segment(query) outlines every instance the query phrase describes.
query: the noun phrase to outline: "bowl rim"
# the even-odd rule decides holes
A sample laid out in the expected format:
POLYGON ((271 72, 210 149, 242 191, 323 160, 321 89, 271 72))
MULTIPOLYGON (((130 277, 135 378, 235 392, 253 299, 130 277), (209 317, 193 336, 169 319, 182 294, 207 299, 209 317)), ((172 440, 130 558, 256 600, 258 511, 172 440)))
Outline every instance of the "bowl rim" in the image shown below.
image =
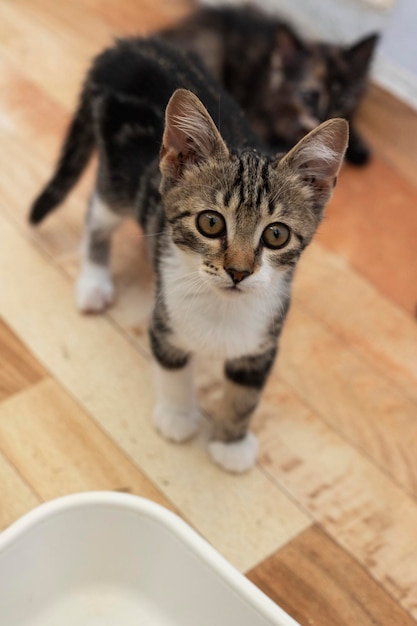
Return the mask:
POLYGON ((18 519, 0 533, 0 559, 2 553, 14 543, 18 541, 28 532, 45 521, 69 511, 100 507, 112 508, 131 512, 137 515, 148 518, 161 525, 172 533, 187 546, 225 582, 234 591, 240 596, 244 598, 263 616, 278 626, 301 626, 296 621, 266 595, 253 583, 242 574, 188 524, 176 514, 159 504, 141 496, 109 491, 93 491, 67 495, 42 503, 31 510, 18 519))

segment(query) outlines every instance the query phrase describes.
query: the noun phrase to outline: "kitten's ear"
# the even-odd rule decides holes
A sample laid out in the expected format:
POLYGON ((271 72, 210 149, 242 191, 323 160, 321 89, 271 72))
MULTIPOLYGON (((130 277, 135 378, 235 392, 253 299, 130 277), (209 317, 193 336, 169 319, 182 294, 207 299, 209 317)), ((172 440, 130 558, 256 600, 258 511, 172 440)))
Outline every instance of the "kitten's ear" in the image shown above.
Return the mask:
POLYGON ((379 39, 379 33, 374 33, 357 42, 357 43, 345 50, 345 56, 350 66, 358 72, 363 73, 367 71, 375 50, 376 45, 379 39))
POLYGON ((160 157, 160 168, 163 176, 172 181, 179 180, 188 167, 200 164, 212 158, 220 159, 229 155, 228 150, 212 119, 202 103, 192 92, 184 89, 178 89, 174 93, 168 103, 165 115, 165 126, 160 157))
POLYGON ((339 171, 342 164, 348 141, 348 124, 345 119, 335 118, 323 123, 308 134, 279 162, 278 168, 288 168, 299 175, 304 183, 312 189, 318 206, 322 208, 329 198, 336 182, 339 171))

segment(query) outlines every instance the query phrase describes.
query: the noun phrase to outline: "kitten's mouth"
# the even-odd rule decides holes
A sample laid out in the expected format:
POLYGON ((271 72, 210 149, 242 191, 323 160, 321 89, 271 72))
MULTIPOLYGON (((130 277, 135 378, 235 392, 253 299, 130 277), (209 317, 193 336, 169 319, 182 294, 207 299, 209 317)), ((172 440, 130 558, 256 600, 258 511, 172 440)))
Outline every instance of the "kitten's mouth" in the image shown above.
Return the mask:
POLYGON ((228 293, 243 293, 243 290, 237 285, 230 285, 232 286, 227 286, 222 288, 222 290, 228 293))

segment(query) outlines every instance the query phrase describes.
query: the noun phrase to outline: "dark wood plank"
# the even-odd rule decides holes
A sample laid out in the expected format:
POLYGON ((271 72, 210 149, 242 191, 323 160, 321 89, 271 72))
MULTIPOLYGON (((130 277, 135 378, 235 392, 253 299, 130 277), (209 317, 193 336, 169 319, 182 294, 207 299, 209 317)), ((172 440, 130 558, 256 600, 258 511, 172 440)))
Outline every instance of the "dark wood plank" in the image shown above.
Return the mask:
POLYGON ((0 402, 7 397, 24 389, 30 385, 39 381, 45 376, 45 370, 32 354, 30 353, 4 322, 0 318, 0 402))
POLYGON ((305 531, 279 551, 249 572, 247 577, 260 588, 303 626, 415 626, 416 622, 379 586, 359 564, 334 542, 316 525, 305 531))

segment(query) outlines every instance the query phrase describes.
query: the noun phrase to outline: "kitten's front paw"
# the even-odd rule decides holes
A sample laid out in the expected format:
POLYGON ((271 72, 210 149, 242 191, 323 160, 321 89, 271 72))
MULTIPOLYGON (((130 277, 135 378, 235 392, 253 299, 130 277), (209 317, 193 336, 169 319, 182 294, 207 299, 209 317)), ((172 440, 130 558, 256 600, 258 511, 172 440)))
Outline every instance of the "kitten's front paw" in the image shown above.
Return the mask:
POLYGON ((76 289, 76 304, 79 311, 83 313, 98 313, 103 311, 114 301, 114 289, 113 284, 107 270, 103 268, 97 268, 101 271, 91 272, 85 272, 81 274, 77 282, 76 289))
POLYGON ((236 442, 226 443, 219 441, 213 441, 209 443, 208 449, 213 461, 227 471, 234 473, 242 473, 251 469, 254 465, 256 461, 258 449, 258 442, 255 436, 251 433, 247 433, 245 437, 241 440, 236 442))
POLYGON ((185 413, 171 409, 161 405, 157 405, 154 411, 153 418, 154 423, 158 431, 167 439, 179 443, 186 441, 191 438, 197 433, 199 425, 199 415, 197 411, 189 413, 185 413))

